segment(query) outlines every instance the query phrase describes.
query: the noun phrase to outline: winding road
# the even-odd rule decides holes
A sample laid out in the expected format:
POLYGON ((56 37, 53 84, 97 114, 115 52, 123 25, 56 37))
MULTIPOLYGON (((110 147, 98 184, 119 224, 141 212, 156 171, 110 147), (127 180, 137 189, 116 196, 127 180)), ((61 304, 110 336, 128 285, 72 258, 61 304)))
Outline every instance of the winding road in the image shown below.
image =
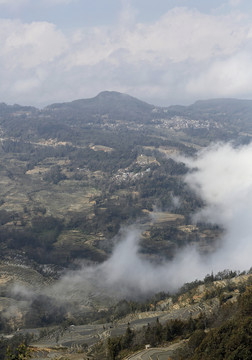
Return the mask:
POLYGON ((176 350, 182 346, 185 342, 184 340, 179 342, 170 345, 170 346, 163 348, 152 348, 141 351, 135 354, 125 358, 124 360, 167 360, 172 357, 172 356, 176 350))

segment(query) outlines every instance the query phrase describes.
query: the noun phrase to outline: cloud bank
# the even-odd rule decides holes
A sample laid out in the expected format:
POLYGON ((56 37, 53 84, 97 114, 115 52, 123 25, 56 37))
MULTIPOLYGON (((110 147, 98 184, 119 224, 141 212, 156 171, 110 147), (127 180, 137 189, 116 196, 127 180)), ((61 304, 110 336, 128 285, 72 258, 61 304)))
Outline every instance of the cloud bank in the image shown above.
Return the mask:
POLYGON ((252 144, 236 148, 229 144, 217 144, 205 149, 194 158, 183 158, 183 160, 191 170, 184 179, 187 183, 205 202, 205 208, 197 215, 197 219, 221 225, 225 230, 225 234, 219 242, 219 247, 213 254, 201 255, 196 246, 188 246, 178 252, 172 261, 167 261, 157 265, 149 262, 141 257, 138 252, 138 246, 141 230, 134 227, 123 231, 122 236, 123 240, 117 245, 111 257, 102 264, 94 267, 85 267, 77 272, 68 273, 56 286, 55 291, 64 298, 66 290, 71 293, 77 289, 85 289, 90 292, 90 284, 94 284, 98 292, 107 293, 121 297, 145 295, 160 291, 174 291, 187 282, 204 278, 207 273, 222 271, 226 269, 235 270, 247 270, 251 267, 252 241, 252 168, 251 164, 252 152, 252 144))
MULTIPOLYGON (((1 100, 10 103, 32 104, 40 106, 57 101, 63 101, 92 96, 105 89, 125 92, 153 103, 168 105, 172 103, 187 103, 203 97, 252 97, 252 74, 250 67, 252 56, 252 28, 249 14, 242 14, 237 8, 225 14, 208 14, 182 7, 173 8, 151 23, 136 21, 136 9, 127 3, 122 8, 117 21, 112 25, 85 26, 66 30, 48 21, 27 23, 14 19, 0 19, 0 73, 1 77, 0 96, 1 100)), ((6 4, 4 0, 0 4, 6 4)))
POLYGON ((185 283, 198 279, 202 279, 211 272, 217 273, 226 269, 233 270, 249 270, 251 266, 252 242, 252 168, 251 164, 252 152, 252 144, 238 147, 234 147, 230 144, 217 144, 209 147, 198 153, 195 158, 178 158, 179 161, 183 160, 191 170, 184 179, 187 183, 205 202, 205 207, 197 215, 195 220, 206 221, 221 225, 225 229, 225 233, 219 241, 219 246, 213 254, 201 255, 196 246, 188 246, 178 252, 172 261, 164 261, 157 265, 150 262, 143 258, 139 252, 139 242, 142 229, 136 226, 121 230, 120 238, 110 258, 101 264, 94 266, 83 266, 79 271, 69 271, 53 284, 40 288, 26 288, 21 284, 14 284, 10 296, 23 301, 18 304, 14 302, 3 312, 6 318, 18 316, 20 306, 26 312, 34 301, 39 301, 50 309, 51 314, 58 305, 73 313, 79 313, 95 311, 97 305, 103 307, 121 299, 137 299, 149 296, 160 291, 174 292, 185 283))
POLYGON ((251 164, 252 148, 252 144, 235 148, 230 144, 223 145, 215 145, 201 152, 198 156, 196 160, 186 160, 188 166, 192 168, 196 167, 197 169, 186 176, 186 181, 206 202, 206 207, 196 218, 222 225, 226 230, 225 236, 222 240, 222 246, 213 256, 211 260, 213 270, 218 270, 222 267, 236 269, 249 269, 252 265, 251 261, 252 247, 252 224, 251 220, 252 208, 252 168, 251 164))

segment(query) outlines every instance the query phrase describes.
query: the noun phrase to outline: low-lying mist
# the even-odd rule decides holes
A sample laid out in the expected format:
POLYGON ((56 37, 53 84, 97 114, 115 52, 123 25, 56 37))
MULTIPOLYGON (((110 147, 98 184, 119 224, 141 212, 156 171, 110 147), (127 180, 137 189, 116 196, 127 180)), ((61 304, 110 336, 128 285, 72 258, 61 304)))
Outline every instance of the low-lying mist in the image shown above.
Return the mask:
POLYGON ((200 255, 196 246, 188 246, 178 252, 172 261, 166 261, 156 265, 139 256, 138 247, 141 231, 137 226, 122 230, 122 240, 117 244, 111 257, 102 264, 91 267, 84 267, 79 271, 69 273, 63 277, 53 290, 62 295, 67 290, 84 287, 91 283, 97 288, 111 295, 115 294, 120 297, 135 297, 161 291, 168 291, 173 292, 186 282, 202 278, 208 273, 221 271, 225 269, 242 270, 251 268, 252 240, 252 167, 251 163, 252 155, 252 144, 235 148, 230 144, 215 144, 199 152, 195 158, 181 158, 177 159, 184 162, 190 170, 183 180, 205 201, 205 208, 194 216, 194 222, 203 221, 220 225, 225 229, 225 233, 219 243, 219 247, 214 254, 206 255, 200 255))
MULTIPOLYGON (((81 304, 82 309, 90 308, 94 299, 102 304, 107 298, 107 305, 111 299, 116 300, 123 298, 137 298, 150 295, 159 291, 174 292, 186 282, 201 279, 207 274, 212 272, 216 273, 225 269, 236 270, 248 270, 251 266, 252 243, 251 239, 252 235, 252 144, 238 147, 234 147, 230 144, 215 144, 201 151, 193 158, 179 157, 177 161, 183 161, 190 170, 183 180, 201 197, 205 204, 204 208, 192 218, 194 222, 203 221, 219 225, 226 230, 219 242, 219 247, 215 252, 207 255, 201 255, 196 246, 188 246, 178 250, 172 261, 163 260, 158 264, 151 263, 139 254, 139 241, 141 237, 141 226, 132 226, 126 229, 121 229, 120 240, 115 247, 111 257, 101 264, 90 266, 83 266, 80 270, 67 272, 64 276, 53 285, 42 290, 43 295, 53 298, 59 303, 81 304)), ((26 297, 32 300, 40 295, 37 290, 33 296, 30 291, 26 297)), ((23 296, 27 290, 15 287, 15 291, 23 296)))

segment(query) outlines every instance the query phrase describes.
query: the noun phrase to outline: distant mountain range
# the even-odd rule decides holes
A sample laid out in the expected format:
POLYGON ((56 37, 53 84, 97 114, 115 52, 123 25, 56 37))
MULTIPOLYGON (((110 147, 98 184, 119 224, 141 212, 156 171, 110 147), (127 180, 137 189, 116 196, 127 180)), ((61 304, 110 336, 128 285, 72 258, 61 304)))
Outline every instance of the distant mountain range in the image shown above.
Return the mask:
POLYGON ((108 117, 120 119, 135 117, 139 116, 139 120, 148 120, 154 116, 153 114, 158 113, 166 114, 166 117, 173 116, 186 116, 192 118, 198 117, 205 118, 210 116, 216 119, 233 119, 238 117, 243 120, 251 118, 252 112, 252 100, 228 99, 221 99, 199 100, 193 104, 188 106, 174 105, 167 107, 162 107, 151 105, 147 103, 129 95, 113 91, 104 91, 92 98, 75 100, 70 102, 56 103, 50 105, 41 110, 36 109, 35 107, 27 106, 0 104, 0 115, 16 112, 29 112, 34 114, 38 112, 44 114, 54 112, 58 114, 64 113, 65 115, 74 114, 78 115, 83 114, 94 114, 102 116, 106 114, 108 117))
POLYGON ((152 105, 128 95, 112 91, 104 91, 93 98, 76 100, 71 102, 57 103, 48 106, 41 110, 28 106, 0 104, 0 124, 2 137, 16 137, 34 141, 41 137, 45 139, 56 138, 61 141, 70 141, 85 136, 87 129, 114 131, 124 128, 137 131, 141 129, 150 132, 158 132, 158 136, 162 135, 162 131, 166 132, 171 130, 182 131, 186 135, 183 139, 188 139, 188 135, 194 139, 205 139, 204 144, 213 141, 225 141, 234 140, 242 143, 250 141, 252 134, 252 100, 224 99, 200 100, 189 106, 182 106, 178 105, 166 107, 160 107, 152 105))

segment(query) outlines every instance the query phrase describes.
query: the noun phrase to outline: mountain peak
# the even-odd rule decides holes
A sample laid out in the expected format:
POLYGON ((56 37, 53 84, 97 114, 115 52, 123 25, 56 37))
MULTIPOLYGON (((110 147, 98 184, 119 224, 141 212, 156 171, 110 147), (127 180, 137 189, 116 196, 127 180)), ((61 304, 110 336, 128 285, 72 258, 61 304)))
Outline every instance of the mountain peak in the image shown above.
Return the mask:
POLYGON ((109 98, 115 97, 119 97, 123 95, 125 96, 129 96, 128 95, 120 93, 121 92, 112 91, 108 91, 106 90, 101 92, 94 98, 98 98, 111 97, 109 98))

